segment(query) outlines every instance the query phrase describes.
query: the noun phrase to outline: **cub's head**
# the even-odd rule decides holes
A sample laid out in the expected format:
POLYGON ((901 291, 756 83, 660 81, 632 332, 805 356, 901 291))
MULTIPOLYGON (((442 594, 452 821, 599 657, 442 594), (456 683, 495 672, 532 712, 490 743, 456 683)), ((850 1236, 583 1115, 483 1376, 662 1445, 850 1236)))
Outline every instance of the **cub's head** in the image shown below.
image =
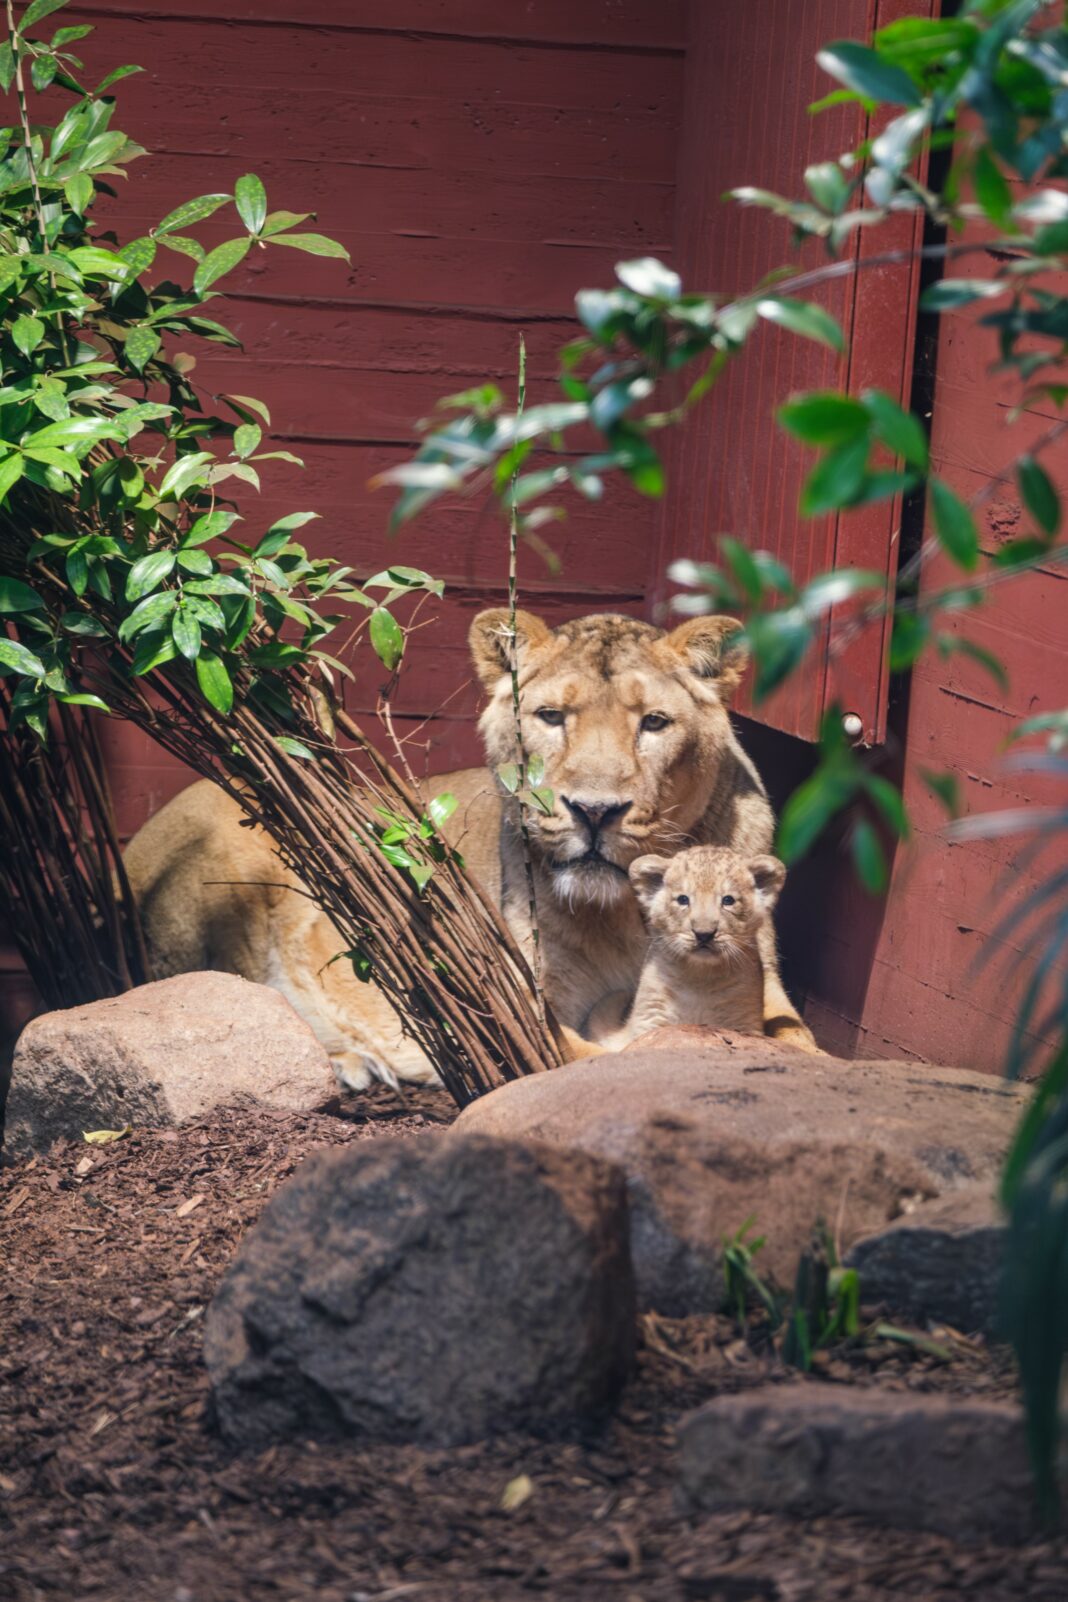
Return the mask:
POLYGON ((754 948, 761 928, 773 910, 785 878, 785 867, 777 858, 768 855, 746 858, 726 848, 700 846, 686 850, 669 858, 651 855, 642 856, 630 864, 629 876, 649 930, 659 946, 677 960, 689 963, 727 962, 754 948))
MULTIPOLYGON (((630 897, 626 869, 637 855, 683 843, 708 808, 727 762, 734 768, 738 755, 726 708, 745 667, 745 653, 732 642, 741 625, 723 616, 694 619, 669 632, 619 615, 593 615, 552 629, 532 615, 520 611, 516 618, 522 731, 527 753, 544 761, 542 784, 554 793, 551 815, 529 814, 534 849, 562 901, 607 904, 630 897)), ((470 636, 474 664, 490 700, 479 724, 491 769, 515 760, 507 611, 497 608, 476 616, 470 636)))

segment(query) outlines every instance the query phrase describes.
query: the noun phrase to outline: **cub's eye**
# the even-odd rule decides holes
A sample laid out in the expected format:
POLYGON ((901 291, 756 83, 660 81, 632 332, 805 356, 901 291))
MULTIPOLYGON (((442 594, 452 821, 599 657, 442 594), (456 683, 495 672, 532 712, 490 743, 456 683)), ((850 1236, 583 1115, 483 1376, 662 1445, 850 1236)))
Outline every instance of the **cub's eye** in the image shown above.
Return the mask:
POLYGON ((675 898, 677 904, 684 907, 690 905, 690 898, 685 895, 679 895, 675 898))
POLYGON ((657 732, 669 726, 672 720, 662 713, 652 712, 643 716, 640 723, 640 732, 657 732))
POLYGON ((565 713, 561 708, 543 707, 537 710, 536 715, 543 723, 555 727, 562 726, 565 721, 565 713))
POLYGON ((727 894, 722 899, 722 907, 730 907, 736 904, 736 898, 732 895, 727 894))

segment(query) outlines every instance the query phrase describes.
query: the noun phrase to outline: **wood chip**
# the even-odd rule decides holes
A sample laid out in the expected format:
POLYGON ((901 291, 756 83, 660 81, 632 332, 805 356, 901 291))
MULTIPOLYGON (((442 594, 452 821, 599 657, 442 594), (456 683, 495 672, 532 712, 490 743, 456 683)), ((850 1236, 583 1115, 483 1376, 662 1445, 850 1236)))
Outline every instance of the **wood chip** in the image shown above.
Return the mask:
POLYGON ((11 1216, 29 1197, 31 1193, 29 1187, 23 1186, 11 1196, 3 1210, 5 1216, 11 1216))
POLYGON ((186 1200, 177 1208, 174 1216, 178 1219, 184 1218, 190 1215, 206 1198, 204 1194, 198 1194, 186 1200))
POLYGON ((84 1177, 92 1171, 94 1165, 91 1157, 85 1155, 75 1166, 74 1171, 75 1177, 84 1177))

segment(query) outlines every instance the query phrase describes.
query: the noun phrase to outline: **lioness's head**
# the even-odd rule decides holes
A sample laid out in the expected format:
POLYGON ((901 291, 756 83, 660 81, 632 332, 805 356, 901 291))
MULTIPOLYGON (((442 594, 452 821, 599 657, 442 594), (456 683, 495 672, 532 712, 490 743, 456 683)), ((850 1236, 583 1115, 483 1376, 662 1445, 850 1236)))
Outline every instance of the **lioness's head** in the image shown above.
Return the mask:
MULTIPOLYGON (((612 613, 590 616, 553 628, 522 611, 516 618, 522 735, 528 755, 544 759, 543 785, 554 793, 551 815, 528 814, 534 848, 562 900, 608 903, 631 894, 626 871, 633 858, 656 849, 671 850, 688 843, 691 830, 706 813, 728 763, 738 756, 726 708, 745 667, 745 653, 732 641, 741 626, 732 618, 694 618, 670 632, 612 613)), ((479 724, 491 768, 516 760, 509 662, 508 612, 496 609, 483 612, 473 622, 470 638, 475 667, 490 699, 479 724)))
POLYGON ((776 902, 787 873, 782 862, 769 854, 747 858, 727 848, 698 846, 667 857, 648 855, 637 858, 630 866, 629 876, 649 931, 661 949, 678 962, 703 966, 730 962, 743 952, 756 950, 759 933, 776 902))

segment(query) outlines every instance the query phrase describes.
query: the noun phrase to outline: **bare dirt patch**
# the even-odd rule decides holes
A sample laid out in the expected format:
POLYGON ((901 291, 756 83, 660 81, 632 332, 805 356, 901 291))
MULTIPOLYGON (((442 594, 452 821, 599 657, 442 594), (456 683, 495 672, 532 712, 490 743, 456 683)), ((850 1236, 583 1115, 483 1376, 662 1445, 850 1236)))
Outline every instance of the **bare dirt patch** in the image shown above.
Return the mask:
MULTIPOLYGON (((644 1319, 637 1371, 617 1414, 599 1427, 550 1442, 514 1435, 459 1450, 291 1444, 248 1455, 230 1452, 215 1431, 200 1346, 203 1311, 236 1245, 275 1189, 317 1145, 412 1137, 450 1117, 449 1104, 434 1092, 410 1093, 404 1106, 379 1089, 350 1116, 292 1115, 238 1106, 179 1131, 145 1132, 100 1148, 67 1142, 0 1175, 0 1599, 125 1602, 491 1602, 539 1594, 561 1602, 700 1602, 875 1602, 888 1596, 1060 1602, 1068 1595, 1068 1544, 1046 1540, 1015 1549, 879 1528, 851 1518, 801 1521, 750 1512, 688 1519, 674 1505, 673 1440, 677 1418, 713 1395, 769 1381, 798 1384, 723 1318, 644 1319), (505 1489, 525 1475, 528 1494, 512 1512, 501 1508, 505 1489)), ((826 1361, 820 1377, 846 1383, 1007 1397, 1014 1383, 1006 1360, 962 1341, 949 1365, 887 1342, 826 1361)))

